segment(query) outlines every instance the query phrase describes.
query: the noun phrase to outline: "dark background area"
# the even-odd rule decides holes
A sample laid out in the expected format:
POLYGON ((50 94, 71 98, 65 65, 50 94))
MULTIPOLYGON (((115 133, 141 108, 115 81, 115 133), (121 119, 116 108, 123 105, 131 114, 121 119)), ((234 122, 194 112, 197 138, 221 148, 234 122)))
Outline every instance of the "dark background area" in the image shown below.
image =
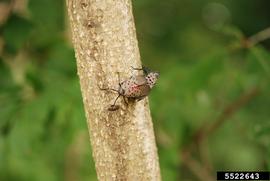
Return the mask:
MULTIPOLYGON (((258 40, 258 32, 268 28, 270 23, 270 0, 169 0, 165 1, 149 0, 137 0, 132 2, 141 54, 143 64, 161 73, 160 79, 149 97, 158 148, 162 176, 164 181, 181 180, 208 180, 215 177, 216 170, 270 170, 270 65, 269 61, 270 33, 265 32, 264 41, 258 40)), ((76 68, 76 64, 70 36, 69 25, 67 19, 65 2, 61 0, 0 0, 0 180, 17 181, 96 180, 94 164, 91 155, 91 151, 76 68)))

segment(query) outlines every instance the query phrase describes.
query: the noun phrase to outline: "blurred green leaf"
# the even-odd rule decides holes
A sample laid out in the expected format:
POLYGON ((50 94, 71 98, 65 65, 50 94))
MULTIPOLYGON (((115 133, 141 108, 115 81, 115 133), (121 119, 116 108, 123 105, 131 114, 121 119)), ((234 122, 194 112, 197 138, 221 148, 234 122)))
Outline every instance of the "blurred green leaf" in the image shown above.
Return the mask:
POLYGON ((57 37, 61 36, 60 32, 64 31, 65 20, 64 17, 64 11, 65 5, 64 0, 29 0, 28 4, 29 12, 30 10, 31 19, 34 23, 36 27, 33 34, 32 41, 33 44, 38 47, 42 47, 50 45, 56 38, 57 37))
POLYGON ((3 29, 3 35, 6 46, 6 51, 8 51, 10 53, 16 53, 23 45, 29 37, 33 27, 30 21, 20 16, 13 14, 8 20, 5 25, 3 29))

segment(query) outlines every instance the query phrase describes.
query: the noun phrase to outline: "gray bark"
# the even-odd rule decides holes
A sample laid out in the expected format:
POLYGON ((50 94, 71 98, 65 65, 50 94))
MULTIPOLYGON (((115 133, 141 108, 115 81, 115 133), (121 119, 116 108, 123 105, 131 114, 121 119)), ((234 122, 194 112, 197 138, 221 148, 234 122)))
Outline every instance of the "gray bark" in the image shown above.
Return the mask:
POLYGON ((81 89, 86 115, 97 175, 99 180, 134 180, 138 181, 147 180, 152 180, 156 181, 160 180, 160 172, 152 122, 147 98, 137 103, 131 102, 126 106, 123 100, 118 102, 121 108, 116 111, 108 111, 108 106, 114 102, 116 94, 112 92, 101 91, 98 87, 104 87, 117 88, 119 82, 118 77, 118 73, 121 81, 127 79, 134 73, 138 73, 131 70, 130 66, 141 67, 138 45, 130 0, 67 0, 67 5, 76 57, 78 73, 80 80, 81 89))

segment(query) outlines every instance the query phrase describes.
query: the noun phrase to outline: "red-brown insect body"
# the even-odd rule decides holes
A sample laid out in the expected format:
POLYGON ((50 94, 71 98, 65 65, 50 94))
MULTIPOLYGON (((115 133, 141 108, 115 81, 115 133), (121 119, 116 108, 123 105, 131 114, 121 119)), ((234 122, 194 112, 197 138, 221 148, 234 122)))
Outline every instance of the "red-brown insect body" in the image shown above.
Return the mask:
POLYGON ((159 76, 159 73, 151 71, 148 69, 144 67, 141 69, 134 69, 137 70, 143 70, 144 74, 142 75, 138 75, 130 77, 129 79, 124 81, 120 83, 119 84, 118 90, 110 89, 116 91, 117 91, 119 95, 118 96, 114 102, 114 104, 107 110, 113 111, 117 110, 119 107, 118 108, 115 104, 118 98, 121 96, 125 98, 136 100, 138 100, 138 101, 142 99, 148 95, 155 84, 159 76))

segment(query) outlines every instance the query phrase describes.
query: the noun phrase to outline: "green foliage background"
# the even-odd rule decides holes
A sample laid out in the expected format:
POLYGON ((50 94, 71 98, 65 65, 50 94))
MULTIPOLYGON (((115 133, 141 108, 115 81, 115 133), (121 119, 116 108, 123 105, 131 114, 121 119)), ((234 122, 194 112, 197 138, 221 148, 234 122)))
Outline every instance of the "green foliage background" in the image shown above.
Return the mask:
MULTIPOLYGON (((165 1, 149 0, 135 0, 133 6, 140 48, 143 64, 161 72, 160 80, 150 96, 150 102, 159 152, 162 176, 164 181, 181 180, 199 180, 183 157, 183 150, 188 150, 191 154, 190 158, 196 161, 209 174, 214 176, 216 170, 270 170, 270 75, 269 50, 270 44, 267 40, 251 47, 247 46, 246 38, 268 27, 270 21, 269 0, 215 0, 169 0, 165 1), (224 122, 201 142, 198 129, 204 131, 222 116, 224 116, 224 122), (249 100, 239 107, 233 107, 234 103, 241 98, 249 100), (246 93, 255 89, 259 92, 247 98, 246 93), (194 142, 199 144, 189 149, 194 142), (232 114, 225 111, 232 108, 232 114)), ((25 1, 17 0, 22 8, 14 8, 0 25, 0 180, 15 181, 96 180, 95 170, 91 152, 75 63, 74 52, 70 40, 64 0, 31 0, 25 1)), ((1 5, 10 1, 0 1, 1 5)), ((5 13, 0 11, 0 18, 5 13)))

